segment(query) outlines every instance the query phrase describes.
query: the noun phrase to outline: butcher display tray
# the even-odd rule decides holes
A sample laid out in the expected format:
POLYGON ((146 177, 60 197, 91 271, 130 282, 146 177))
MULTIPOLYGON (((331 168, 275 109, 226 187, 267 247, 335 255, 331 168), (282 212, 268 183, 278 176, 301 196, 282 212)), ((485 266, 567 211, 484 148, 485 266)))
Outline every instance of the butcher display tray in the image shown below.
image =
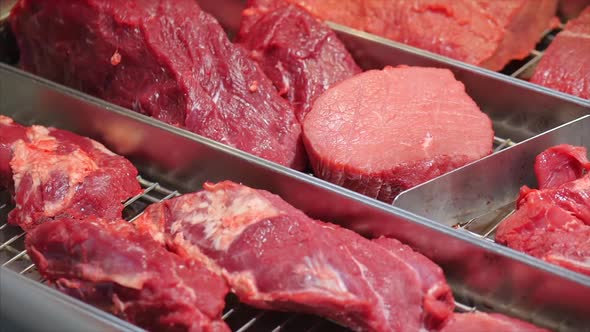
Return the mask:
MULTIPOLYGON (((131 159, 141 172, 146 189, 155 186, 142 197, 138 197, 128 208, 138 213, 144 203, 161 199, 170 194, 197 190, 204 181, 231 180, 274 192, 313 217, 338 223, 367 235, 392 235, 413 246, 442 266, 461 305, 461 310, 490 309, 506 313, 561 331, 582 331, 590 327, 590 279, 495 244, 452 229, 442 223, 373 200, 301 173, 274 164, 248 154, 143 116, 25 73, 13 67, 0 64, 0 114, 8 115, 25 124, 51 125, 97 139, 113 150, 131 159)), ((467 91, 484 111, 493 119, 498 149, 524 140, 590 113, 590 102, 483 69, 335 24, 330 24, 364 69, 403 64, 449 68, 466 85, 467 91)), ((295 331, 326 331, 337 328, 314 317, 262 312, 237 304, 227 308, 229 323, 235 331, 295 331)), ((22 249, 22 236, 14 227, 2 226, 8 207, 0 202, 0 263, 4 268, 35 278, 35 272, 22 249)), ((202 7, 216 16, 231 34, 238 26, 242 0, 199 0, 202 7)), ((3 269, 2 274, 15 291, 2 293, 1 310, 16 315, 18 321, 26 320, 28 316, 4 309, 12 303, 21 303, 32 285, 19 278, 7 277, 3 269)), ((77 306, 79 302, 63 296, 51 303, 51 308, 64 304, 77 306)), ((84 311, 78 315, 95 317, 97 325, 106 320, 99 311, 84 311)), ((0 49, 16 48, 10 38, 0 39, 0 49)), ((113 316, 106 315, 109 324, 113 322, 112 329, 126 329, 113 316)), ((47 287, 34 284, 36 294, 53 294, 47 287)), ((427 204, 423 197, 416 197, 414 204, 427 204)))
MULTIPOLYGON (((590 315, 590 280, 495 244, 480 240, 437 223, 292 170, 269 162, 196 135, 52 83, 6 65, 0 65, 0 113, 10 116, 20 123, 54 126, 94 138, 106 144, 110 149, 131 159, 148 182, 144 182, 144 187, 152 190, 130 203, 131 213, 138 213, 144 204, 181 192, 196 191, 204 181, 230 180, 274 192, 313 217, 338 223, 367 235, 392 235, 413 246, 442 266, 463 309, 495 310, 513 315, 560 331, 580 331, 587 327, 587 319, 590 315), (169 192, 164 188, 175 188, 169 192)), ((315 318, 292 318, 287 314, 264 313, 240 305, 226 309, 238 323, 227 322, 238 331, 268 331, 266 327, 256 328, 257 324, 267 324, 269 320, 279 328, 285 320, 292 324, 312 324, 299 330, 316 329, 325 330, 334 326, 315 318)), ((22 234, 10 226, 1 226, 0 248, 3 267, 35 277, 35 272, 22 249, 22 234)), ((3 293, 2 306, 11 303, 8 294, 18 296, 19 292, 3 293)), ((5 217, 8 206, 0 214, 5 217)))

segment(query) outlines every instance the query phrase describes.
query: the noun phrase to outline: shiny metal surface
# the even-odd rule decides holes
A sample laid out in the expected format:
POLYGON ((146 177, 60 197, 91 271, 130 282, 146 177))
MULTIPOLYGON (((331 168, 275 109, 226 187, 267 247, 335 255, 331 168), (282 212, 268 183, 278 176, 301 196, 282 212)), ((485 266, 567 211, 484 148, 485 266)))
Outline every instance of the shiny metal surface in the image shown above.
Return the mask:
POLYGON ((97 139, 114 151, 129 157, 146 177, 183 192, 197 190, 204 181, 230 180, 274 192, 313 217, 338 223, 368 235, 392 235, 413 246, 442 266, 459 300, 463 303, 481 308, 491 308, 564 331, 577 331, 588 326, 590 290, 590 279, 486 241, 482 241, 432 221, 376 201, 309 176, 266 161, 237 150, 60 86, 5 65, 0 65, 0 112, 26 124, 52 125, 97 139))

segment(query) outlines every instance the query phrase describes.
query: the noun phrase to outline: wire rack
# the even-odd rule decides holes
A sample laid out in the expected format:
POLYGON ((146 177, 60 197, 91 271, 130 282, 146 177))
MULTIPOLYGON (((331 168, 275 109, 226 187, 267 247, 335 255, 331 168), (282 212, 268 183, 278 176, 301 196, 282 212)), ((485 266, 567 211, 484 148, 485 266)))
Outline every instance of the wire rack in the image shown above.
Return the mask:
MULTIPOLYGON (((223 318, 233 331, 238 332, 266 331, 279 332, 304 331, 308 332, 331 331, 346 332, 348 330, 334 323, 316 316, 281 312, 265 311, 259 310, 240 303, 234 295, 229 295, 226 301, 226 307, 223 312, 223 318)), ((0 263, 2 267, 7 268, 38 282, 45 283, 45 281, 38 273, 27 254, 24 245, 25 234, 20 228, 7 224, 7 216, 12 207, 10 203, 10 198, 8 192, 0 192, 0 263)), ((156 182, 149 181, 140 176, 138 179, 143 189, 142 193, 130 199, 125 203, 124 218, 130 222, 134 221, 148 205, 180 195, 179 191, 167 189, 156 182)), ((476 311, 476 307, 456 302, 456 308, 457 312, 469 312, 476 311)))

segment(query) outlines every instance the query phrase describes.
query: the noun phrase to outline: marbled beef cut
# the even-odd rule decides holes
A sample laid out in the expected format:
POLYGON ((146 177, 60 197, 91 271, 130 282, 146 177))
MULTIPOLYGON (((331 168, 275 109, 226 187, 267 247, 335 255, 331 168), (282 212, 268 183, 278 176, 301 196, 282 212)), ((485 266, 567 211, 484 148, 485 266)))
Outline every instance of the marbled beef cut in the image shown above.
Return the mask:
POLYGON ((314 220, 273 194, 229 182, 206 184, 203 191, 178 197, 149 207, 135 222, 139 229, 149 231, 154 238, 183 256, 210 261, 210 265, 219 269, 242 302, 261 308, 312 313, 330 318, 358 331, 418 331, 424 327, 441 326, 452 312, 454 305, 453 297, 442 273, 426 258, 397 242, 373 242, 351 231, 332 224, 314 220))
POLYGON ((492 153, 493 135, 492 122, 466 93, 463 84, 455 79, 449 70, 444 69, 413 67, 387 67, 383 70, 371 70, 342 81, 320 96, 303 122, 304 141, 314 173, 318 177, 388 203, 402 191, 492 153))
POLYGON ((557 8, 557 0, 392 0, 288 0, 302 5, 321 18, 362 30, 446 56, 494 70, 501 70, 510 60, 524 58, 532 51, 546 29, 550 27, 557 8))
POLYGON ((537 67, 530 81, 553 89, 587 99, 590 99, 590 5, 581 13, 579 17, 569 22, 563 31, 559 33, 547 49, 537 67))
POLYGON ((529 323, 525 322, 499 314, 490 314, 479 312, 475 312, 473 313, 464 313, 454 314, 445 327, 439 332, 549 332, 549 330, 537 327, 529 323))
POLYGON ((108 221, 91 218, 80 220, 60 218, 55 221, 44 223, 27 234, 26 241, 27 252, 37 267, 40 274, 61 291, 109 311, 120 317, 151 331, 230 332, 220 317, 228 287, 221 276, 211 271, 201 261, 187 260, 169 252, 149 236, 136 231, 133 226, 124 220, 108 221))
POLYGON ((122 1, 100 0, 20 0, 14 8, 10 18, 21 53, 20 66, 28 71, 166 122, 281 164, 298 168, 304 166, 303 149, 300 143, 300 127, 291 105, 279 96, 272 83, 244 49, 231 43, 214 17, 202 11, 194 0, 138 0, 122 1))
POLYGON ((136 178, 138 173, 136 168, 125 158, 115 154, 96 141, 67 131, 39 126, 24 127, 14 122, 8 117, 0 116, 0 178, 6 187, 12 189, 16 206, 8 215, 8 222, 28 231, 46 220, 59 216, 69 216, 75 218, 84 218, 90 215, 110 219, 121 218, 124 201, 140 193, 141 188, 136 178))
POLYGON ((539 189, 531 189, 525 186, 521 190, 517 203, 517 211, 500 224, 497 230, 495 238, 497 242, 560 266, 585 274, 590 275, 590 174, 584 174, 590 167, 590 163, 586 158, 586 148, 561 145, 546 150, 536 158, 535 171, 540 185, 539 189))
POLYGON ((282 0, 250 0, 247 9, 243 11, 239 35, 239 43, 250 51, 251 58, 257 61, 266 74, 273 82, 279 93, 289 100, 296 110, 297 118, 301 121, 310 110, 314 100, 322 93, 337 82, 361 72, 349 53, 333 31, 326 25, 298 6, 282 0))

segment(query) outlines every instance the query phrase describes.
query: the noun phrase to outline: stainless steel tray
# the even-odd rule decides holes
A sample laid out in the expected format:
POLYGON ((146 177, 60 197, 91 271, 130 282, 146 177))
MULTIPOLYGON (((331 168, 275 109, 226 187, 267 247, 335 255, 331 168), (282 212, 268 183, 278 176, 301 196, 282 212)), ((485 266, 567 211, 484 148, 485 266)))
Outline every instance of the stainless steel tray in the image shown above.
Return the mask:
MULTIPOLYGON (((448 227, 303 174, 269 162, 180 129, 170 126, 28 74, 6 65, 0 65, 0 112, 26 124, 52 125, 94 138, 105 143, 111 149, 130 158, 146 178, 179 192, 194 191, 205 181, 231 180, 274 192, 313 217, 342 224, 367 235, 392 235, 413 246, 442 266, 460 302, 482 309, 491 308, 563 331, 580 331, 588 326, 590 290, 590 278, 586 278, 495 244, 486 242, 456 231, 448 227)), ((11 253, 13 261, 6 266, 19 266, 18 272, 31 270, 30 263, 24 266, 12 265, 26 256, 21 250, 11 253)), ((16 233, 2 239, 1 249, 5 251, 23 237, 16 233)), ((258 316, 257 312, 248 322, 258 316)))

